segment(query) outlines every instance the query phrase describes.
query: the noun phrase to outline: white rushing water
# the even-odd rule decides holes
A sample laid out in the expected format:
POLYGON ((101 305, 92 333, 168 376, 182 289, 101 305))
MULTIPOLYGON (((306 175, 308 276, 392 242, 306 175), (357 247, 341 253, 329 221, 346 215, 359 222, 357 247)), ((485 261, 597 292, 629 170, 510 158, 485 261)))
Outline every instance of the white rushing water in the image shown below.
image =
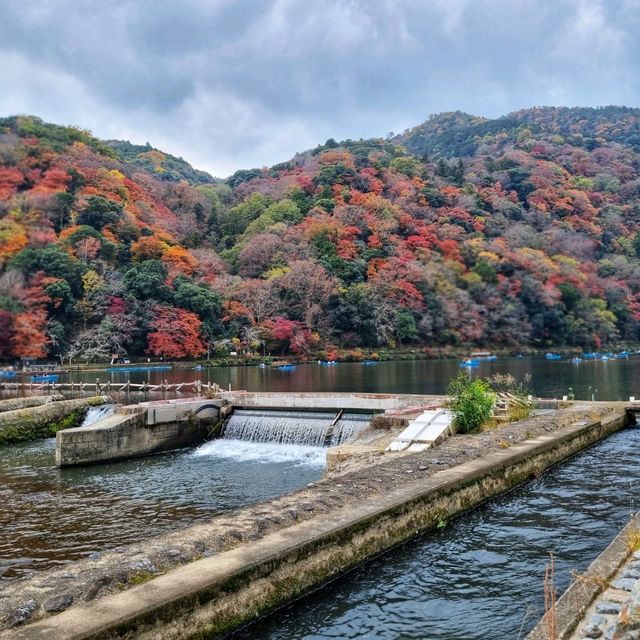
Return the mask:
POLYGON ((81 427, 87 427, 104 418, 113 415, 114 411, 114 404, 105 404, 100 406, 90 407, 86 414, 81 427))
POLYGON ((326 447, 339 445, 355 435, 369 424, 371 416, 362 414, 343 414, 334 425, 338 412, 332 413, 250 410, 239 409, 234 412, 225 425, 221 438, 208 442, 194 451, 192 455, 267 463, 290 462, 315 466, 324 466, 326 458, 326 447))
POLYGON ((214 458, 263 463, 271 463, 292 462, 304 465, 315 466, 325 466, 326 449, 322 447, 286 444, 262 443, 238 440, 222 439, 215 439, 197 448, 192 455, 197 456, 205 456, 214 458))
POLYGON ((222 437, 225 439, 264 443, 272 443, 298 445, 317 447, 336 446, 343 443, 355 435, 369 424, 371 416, 363 414, 343 414, 334 425, 337 413, 327 413, 247 410, 235 410, 225 425, 222 437))

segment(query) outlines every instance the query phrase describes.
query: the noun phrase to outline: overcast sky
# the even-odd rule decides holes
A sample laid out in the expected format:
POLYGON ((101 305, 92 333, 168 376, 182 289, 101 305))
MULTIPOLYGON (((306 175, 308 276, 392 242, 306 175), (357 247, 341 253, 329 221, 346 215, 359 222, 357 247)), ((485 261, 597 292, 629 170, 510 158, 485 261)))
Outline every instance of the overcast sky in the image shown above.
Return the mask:
POLYGON ((104 138, 119 138, 152 145, 185 158, 195 166, 223 177, 237 169, 274 164, 332 137, 338 139, 380 136, 416 125, 433 112, 460 110, 491 117, 532 105, 640 105, 640 0, 37 0, 0 0, 0 115, 31 113, 51 122, 81 126, 104 138))

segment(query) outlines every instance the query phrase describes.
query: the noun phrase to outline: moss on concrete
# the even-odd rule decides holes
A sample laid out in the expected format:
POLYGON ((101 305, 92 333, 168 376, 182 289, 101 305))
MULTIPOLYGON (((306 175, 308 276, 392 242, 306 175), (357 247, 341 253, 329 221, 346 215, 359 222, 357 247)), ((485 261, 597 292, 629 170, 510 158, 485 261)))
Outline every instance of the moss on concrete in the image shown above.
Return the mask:
POLYGON ((8 411, 0 413, 0 445, 32 440, 54 436, 60 430, 80 426, 89 407, 96 406, 109 402, 110 398, 103 396, 70 400, 65 400, 43 404, 38 406, 8 411))

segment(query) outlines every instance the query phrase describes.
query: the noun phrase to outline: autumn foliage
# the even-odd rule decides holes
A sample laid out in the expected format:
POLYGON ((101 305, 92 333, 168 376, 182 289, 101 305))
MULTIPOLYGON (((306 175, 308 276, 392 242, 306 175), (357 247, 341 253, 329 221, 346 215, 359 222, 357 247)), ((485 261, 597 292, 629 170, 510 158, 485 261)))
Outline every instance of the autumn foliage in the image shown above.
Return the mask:
POLYGON ((640 110, 611 107, 600 109, 530 109, 492 121, 460 113, 440 114, 395 138, 326 143, 271 168, 239 170, 222 182, 153 147, 101 141, 81 129, 50 125, 28 115, 0 120, 0 359, 47 357, 98 359, 117 353, 148 354, 170 358, 199 357, 206 353, 273 351, 308 355, 320 349, 333 354, 339 347, 361 355, 361 347, 464 345, 567 345, 590 348, 640 337, 640 110))
POLYGON ((153 311, 154 317, 150 324, 151 330, 147 336, 148 344, 148 352, 156 356, 162 356, 170 358, 198 357, 203 355, 206 351, 201 334, 201 323, 197 315, 178 308, 157 306, 153 311))

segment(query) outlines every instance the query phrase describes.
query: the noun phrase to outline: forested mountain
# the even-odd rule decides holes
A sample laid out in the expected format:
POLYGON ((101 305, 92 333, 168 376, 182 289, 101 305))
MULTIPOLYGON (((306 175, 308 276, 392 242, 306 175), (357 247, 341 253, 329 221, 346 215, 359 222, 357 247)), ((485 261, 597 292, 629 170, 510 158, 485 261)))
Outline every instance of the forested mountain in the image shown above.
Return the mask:
POLYGON ((148 143, 144 145, 134 145, 128 141, 108 140, 105 144, 116 150, 120 158, 124 160, 133 168, 144 171, 162 180, 173 181, 180 181, 185 180, 193 184, 211 184, 222 181, 216 179, 206 172, 195 169, 183 159, 161 151, 153 147, 148 143))
POLYGON ((201 356, 210 345, 216 351, 265 348, 304 353, 412 344, 427 347, 450 344, 521 346, 573 345, 587 348, 640 337, 640 109, 609 107, 598 109, 534 108, 491 121, 462 113, 442 114, 390 140, 330 141, 275 167, 240 171, 220 182, 175 157, 125 142, 101 142, 86 132, 22 116, 0 119, 0 358, 58 356, 93 358, 119 353, 163 355, 169 357, 201 356))

